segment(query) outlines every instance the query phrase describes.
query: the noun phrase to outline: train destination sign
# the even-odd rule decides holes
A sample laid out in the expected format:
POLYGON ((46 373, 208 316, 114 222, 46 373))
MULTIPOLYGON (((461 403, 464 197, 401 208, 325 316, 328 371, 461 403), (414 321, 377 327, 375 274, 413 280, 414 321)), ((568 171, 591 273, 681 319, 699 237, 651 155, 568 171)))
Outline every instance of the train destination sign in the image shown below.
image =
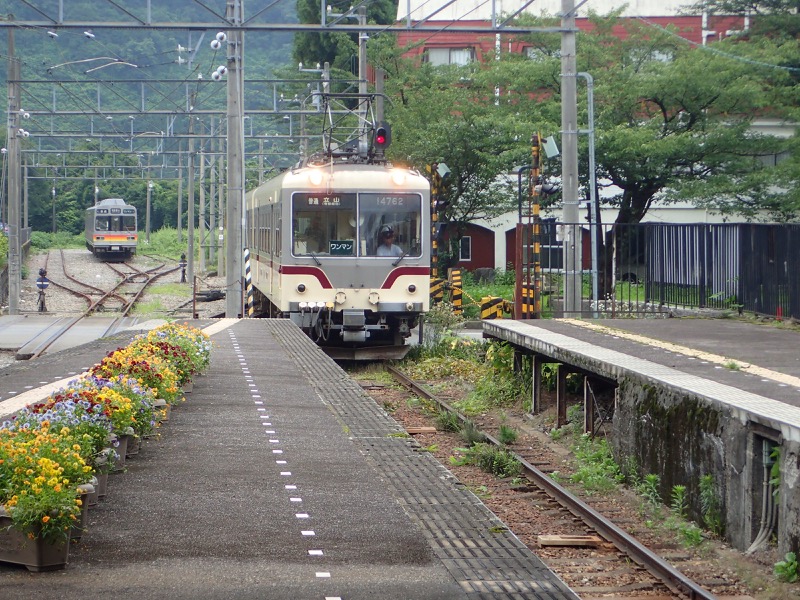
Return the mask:
POLYGON ((311 207, 322 210, 326 209, 355 209, 356 194, 352 193, 338 193, 334 192, 328 193, 320 192, 322 193, 297 193, 293 195, 294 204, 297 208, 306 207, 311 207))

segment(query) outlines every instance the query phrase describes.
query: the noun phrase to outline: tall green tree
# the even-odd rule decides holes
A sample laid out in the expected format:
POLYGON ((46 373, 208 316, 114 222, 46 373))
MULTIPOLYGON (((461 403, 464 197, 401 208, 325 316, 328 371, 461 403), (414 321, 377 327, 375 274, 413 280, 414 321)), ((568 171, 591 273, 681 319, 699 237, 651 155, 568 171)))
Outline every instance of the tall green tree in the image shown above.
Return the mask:
MULTIPOLYGON (((752 126, 755 117, 791 118, 794 105, 774 65, 783 50, 779 44, 772 44, 760 63, 738 53, 736 42, 720 43, 711 48, 694 48, 674 32, 614 16, 593 18, 594 30, 578 36, 578 71, 591 73, 594 80, 597 179, 604 188, 603 201, 620 209, 616 223, 638 223, 656 200, 668 202, 685 199, 729 213, 755 214, 765 208, 777 219, 789 219, 798 204, 791 195, 793 170, 784 168, 783 186, 774 186, 777 169, 767 160, 785 153, 794 142, 755 133, 752 126)), ((395 55, 385 50, 379 60, 391 72, 392 116, 396 123, 397 156, 409 156, 417 164, 438 159, 484 173, 481 180, 464 178, 465 186, 457 186, 451 204, 471 207, 450 214, 462 218, 480 214, 468 199, 478 198, 487 209, 497 208, 497 200, 486 183, 506 172, 510 164, 524 164, 531 132, 543 131, 546 136, 560 128, 560 65, 558 36, 538 36, 533 40, 537 48, 535 60, 506 54, 497 61, 463 67, 432 68, 425 63, 410 69, 395 55), (458 143, 471 133, 471 145, 458 143)), ((588 198, 586 139, 581 136, 583 193, 588 198)), ((586 124, 586 98, 579 93, 580 123, 586 124)))
MULTIPOLYGON (((354 73, 358 72, 357 58, 358 52, 358 33, 333 32, 329 33, 303 32, 295 33, 293 56, 296 61, 308 65, 323 64, 327 62, 333 67, 354 73)), ((397 10, 397 0, 376 0, 367 5, 367 23, 388 25, 395 22, 397 10)), ((320 3, 315 0, 297 0, 297 15, 300 23, 313 24, 321 24, 320 3)), ((353 4, 342 0, 334 0, 328 4, 332 14, 345 14, 353 4)), ((343 23, 350 25, 357 23, 353 18, 346 18, 343 23)), ((336 17, 328 17, 327 21, 331 21, 336 17)))

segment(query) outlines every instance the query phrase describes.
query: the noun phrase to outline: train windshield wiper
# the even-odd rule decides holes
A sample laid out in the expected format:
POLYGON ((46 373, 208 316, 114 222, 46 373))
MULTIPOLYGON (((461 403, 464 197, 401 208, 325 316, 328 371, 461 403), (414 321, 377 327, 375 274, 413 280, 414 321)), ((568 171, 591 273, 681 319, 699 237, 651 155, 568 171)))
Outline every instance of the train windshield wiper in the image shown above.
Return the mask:
POLYGON ((403 251, 403 252, 399 258, 391 264, 393 265, 391 266, 397 266, 403 259, 407 254, 407 251, 403 251))
POLYGON ((318 260, 317 256, 312 252, 308 252, 308 253, 314 260, 317 266, 321 266, 322 263, 318 260))

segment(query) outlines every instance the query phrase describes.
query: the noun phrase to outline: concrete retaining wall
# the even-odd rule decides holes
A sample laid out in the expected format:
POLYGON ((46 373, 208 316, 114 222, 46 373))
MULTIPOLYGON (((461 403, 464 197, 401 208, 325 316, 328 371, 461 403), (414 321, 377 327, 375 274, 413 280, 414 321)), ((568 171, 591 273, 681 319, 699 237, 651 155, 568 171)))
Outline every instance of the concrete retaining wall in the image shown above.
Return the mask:
POLYGON ((702 476, 712 475, 714 493, 724 518, 725 538, 736 548, 745 551, 760 532, 765 488, 765 474, 773 476, 764 455, 764 441, 780 450, 780 480, 776 504, 779 508, 777 526, 778 550, 780 554, 798 549, 800 526, 800 450, 797 442, 783 438, 780 423, 753 422, 748 416, 684 391, 675 391, 629 375, 620 381, 614 417, 614 452, 619 463, 637 469, 640 477, 656 473, 660 478, 660 493, 665 505, 669 505, 673 486, 686 485, 692 519, 703 524, 700 483, 702 476))

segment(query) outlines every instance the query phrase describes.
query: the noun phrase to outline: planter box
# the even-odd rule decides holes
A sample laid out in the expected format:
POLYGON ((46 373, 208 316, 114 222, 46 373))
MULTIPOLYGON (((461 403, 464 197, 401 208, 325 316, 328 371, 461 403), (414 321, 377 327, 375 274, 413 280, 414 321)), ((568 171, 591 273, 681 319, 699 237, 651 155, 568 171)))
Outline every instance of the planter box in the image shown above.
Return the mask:
POLYGON ((126 452, 125 454, 126 458, 132 457, 138 454, 140 450, 141 437, 134 435, 132 436, 128 436, 126 452))
POLYGON ((78 522, 73 525, 70 536, 72 541, 79 542, 88 525, 89 496, 96 490, 92 484, 82 484, 78 486, 81 501, 82 501, 81 511, 78 522))
POLYGON ((11 526, 11 518, 5 515, 5 511, 0 511, 0 561, 23 565, 30 571, 38 572, 64 569, 68 561, 69 539, 53 543, 46 542, 40 538, 32 540, 24 533, 15 529, 11 526))

